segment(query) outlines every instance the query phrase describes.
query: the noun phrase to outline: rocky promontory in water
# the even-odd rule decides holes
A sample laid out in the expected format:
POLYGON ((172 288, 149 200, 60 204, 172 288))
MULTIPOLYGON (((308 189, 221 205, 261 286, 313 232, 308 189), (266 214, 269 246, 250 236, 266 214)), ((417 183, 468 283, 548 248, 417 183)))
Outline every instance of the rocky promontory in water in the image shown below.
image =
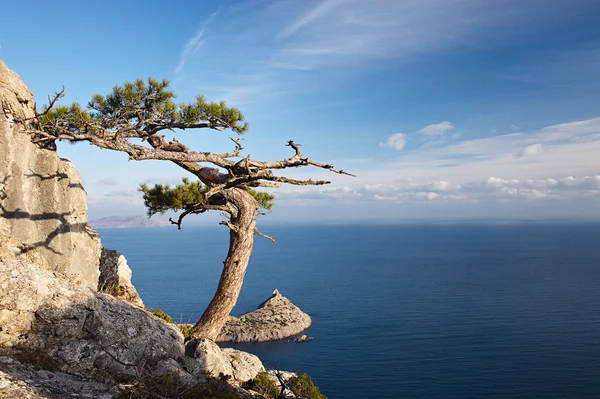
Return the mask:
POLYGON ((285 339, 298 334, 310 327, 312 323, 311 317, 294 304, 276 289, 275 289, 271 297, 264 302, 255 310, 242 315, 238 318, 232 316, 224 326, 216 342, 261 342, 285 339))

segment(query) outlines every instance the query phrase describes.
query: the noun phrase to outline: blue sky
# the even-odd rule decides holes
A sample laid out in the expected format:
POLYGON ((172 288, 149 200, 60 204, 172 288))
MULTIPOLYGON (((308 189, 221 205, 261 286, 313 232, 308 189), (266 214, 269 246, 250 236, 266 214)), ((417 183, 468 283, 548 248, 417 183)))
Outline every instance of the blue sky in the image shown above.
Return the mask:
MULTIPOLYGON (((225 100, 243 111, 251 127, 243 142, 254 159, 274 160, 289 156, 288 139, 301 143, 304 155, 358 174, 357 179, 308 169, 290 171, 293 176, 331 179, 331 186, 314 188, 283 187, 277 190, 277 204, 269 220, 380 221, 469 219, 473 218, 548 219, 598 218, 600 210, 600 2, 593 0, 343 0, 289 1, 211 1, 168 4, 156 1, 56 2, 13 2, 3 6, 0 33, 0 57, 26 81, 39 103, 65 85, 68 101, 87 102, 93 93, 107 93, 113 85, 140 77, 168 78, 181 101, 192 100, 199 92, 212 100, 225 100)), ((82 145, 59 145, 59 155, 73 161, 84 177, 91 217, 144 214, 141 198, 135 189, 140 182, 176 182, 186 174, 167 162, 128 162, 126 156, 82 145)), ((221 152, 230 148, 226 134, 210 131, 178 133, 177 138, 196 150, 221 152)))

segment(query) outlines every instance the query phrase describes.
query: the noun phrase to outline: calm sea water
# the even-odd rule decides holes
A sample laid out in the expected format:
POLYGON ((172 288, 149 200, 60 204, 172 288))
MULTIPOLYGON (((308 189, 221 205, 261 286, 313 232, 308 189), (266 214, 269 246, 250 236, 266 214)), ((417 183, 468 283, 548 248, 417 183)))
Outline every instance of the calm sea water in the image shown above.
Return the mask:
MULTIPOLYGON (((252 310, 276 288, 313 317, 314 324, 307 333, 316 340, 301 344, 282 342, 237 345, 241 349, 257 354, 267 367, 308 372, 329 398, 600 398, 600 225, 522 224, 516 225, 295 226, 262 228, 278 240, 276 244, 258 238, 235 314, 252 310)), ((225 227, 189 227, 180 232, 173 228, 151 229, 102 229, 103 245, 124 252, 134 272, 134 282, 148 307, 161 307, 181 322, 195 322, 214 293, 227 247, 228 233, 225 227)))

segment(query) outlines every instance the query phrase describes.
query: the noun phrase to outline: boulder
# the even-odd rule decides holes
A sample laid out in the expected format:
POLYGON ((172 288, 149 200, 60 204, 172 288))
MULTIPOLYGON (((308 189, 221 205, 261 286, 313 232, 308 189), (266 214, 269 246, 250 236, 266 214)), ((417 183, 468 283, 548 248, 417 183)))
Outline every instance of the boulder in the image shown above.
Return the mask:
POLYGON ((185 362, 186 368, 192 375, 197 376, 207 375, 217 377, 221 374, 226 375, 233 375, 233 370, 228 358, 223 353, 218 345, 212 341, 204 338, 200 338, 189 341, 185 350, 185 362))
POLYGON ((4 62, 0 61, 0 233, 12 236, 22 242, 21 252, 37 251, 44 256, 46 268, 63 273, 73 281, 96 288, 98 284, 101 243, 98 234, 87 225, 87 195, 82 185, 82 179, 71 162, 59 158, 54 150, 40 148, 32 142, 29 130, 34 129, 30 122, 24 120, 35 116, 35 105, 32 94, 17 74, 7 68, 4 62))
POLYGON ((132 271, 127 262, 126 258, 117 251, 104 248, 102 248, 100 263, 100 276, 98 286, 99 291, 109 293, 114 296, 125 300, 135 305, 144 308, 143 302, 131 281, 132 275, 132 271))
POLYGON ((227 358, 231 365, 232 369, 232 376, 235 381, 243 382, 254 378, 256 375, 265 370, 265 369, 260 359, 256 356, 252 354, 230 348, 226 348, 221 351, 227 358))
POLYGON ((220 375, 231 376, 234 382, 243 382, 253 378, 260 372, 265 370, 260 359, 256 356, 246 352, 228 348, 221 350, 217 344, 205 338, 199 338, 190 341, 186 347, 186 355, 185 359, 186 369, 191 373, 196 376, 208 375, 214 377, 219 377, 220 375))
POLYGON ((309 315, 305 313, 277 290, 275 289, 272 296, 258 307, 257 310, 244 314, 238 318, 232 317, 226 322, 220 334, 217 339, 217 342, 260 342, 284 339, 298 334, 310 327, 312 320, 309 315))

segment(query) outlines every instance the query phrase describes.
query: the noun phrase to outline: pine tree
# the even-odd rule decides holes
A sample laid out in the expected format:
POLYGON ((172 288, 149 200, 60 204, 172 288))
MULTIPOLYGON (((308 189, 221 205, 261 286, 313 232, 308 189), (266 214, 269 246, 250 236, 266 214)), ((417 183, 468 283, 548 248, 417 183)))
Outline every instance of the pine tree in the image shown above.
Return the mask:
POLYGON ((168 131, 199 129, 229 130, 240 136, 249 129, 242 113, 224 102, 209 102, 199 95, 194 103, 176 104, 167 80, 148 79, 129 82, 116 87, 107 95, 94 95, 86 108, 76 103, 69 106, 55 105, 64 95, 64 89, 51 98, 48 105, 32 121, 32 140, 42 147, 54 148, 57 140, 73 142, 86 141, 101 148, 128 153, 130 160, 163 160, 173 162, 197 178, 197 182, 185 179, 177 186, 160 185, 139 187, 149 216, 170 211, 178 212, 178 216, 170 221, 180 229, 185 217, 210 211, 221 211, 227 218, 222 223, 230 229, 229 248, 216 293, 200 319, 192 329, 192 336, 215 340, 238 298, 253 247, 255 234, 274 240, 256 229, 256 219, 263 209, 270 210, 274 202, 274 195, 257 189, 268 187, 278 187, 282 184, 303 185, 324 185, 330 182, 317 180, 298 180, 274 174, 286 168, 311 166, 342 174, 349 174, 341 170, 336 170, 333 165, 319 163, 302 156, 298 144, 288 140, 287 144, 295 153, 285 160, 268 162, 255 160, 241 154, 243 149, 239 138, 231 138, 235 148, 229 153, 219 153, 192 151, 176 139, 168 140, 161 133, 168 131))

